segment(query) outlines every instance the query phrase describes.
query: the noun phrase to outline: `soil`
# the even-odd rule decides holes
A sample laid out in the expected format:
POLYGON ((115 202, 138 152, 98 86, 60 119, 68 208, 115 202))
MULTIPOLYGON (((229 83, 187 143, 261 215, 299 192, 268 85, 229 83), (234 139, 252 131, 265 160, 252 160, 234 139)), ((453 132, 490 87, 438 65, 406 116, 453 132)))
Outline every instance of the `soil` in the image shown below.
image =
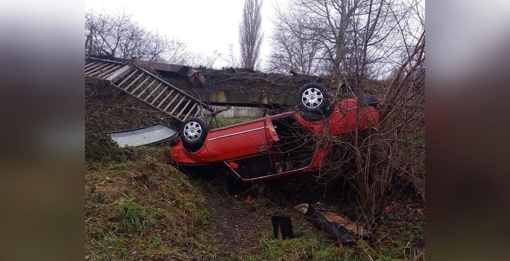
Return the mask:
MULTIPOLYGON (((213 228, 218 250, 218 260, 242 260, 244 256, 256 254, 259 250, 259 241, 263 238, 272 238, 272 233, 271 215, 282 215, 291 217, 294 233, 323 233, 303 218, 302 214, 295 210, 294 206, 301 203, 326 204, 322 207, 337 206, 339 202, 343 202, 342 207, 338 209, 338 213, 346 214, 354 220, 358 212, 355 204, 350 203, 346 204, 347 198, 340 198, 342 193, 332 193, 331 188, 321 189, 317 186, 310 186, 309 177, 305 177, 251 187, 245 184, 239 183, 232 184, 227 181, 217 179, 208 182, 209 188, 203 190, 208 205, 211 211, 210 221, 213 228), (246 202, 246 197, 249 193, 252 197, 251 202, 246 202), (308 193, 303 194, 306 185, 308 193)), ((405 238, 411 248, 417 251, 425 251, 424 237, 418 236, 424 232, 420 231, 411 232, 417 222, 424 219, 424 208, 423 204, 417 204, 415 200, 392 200, 388 201, 389 210, 384 212, 377 226, 370 229, 376 234, 377 243, 373 247, 390 247, 397 240, 405 238)))
POLYGON ((215 233, 218 244, 220 246, 218 256, 221 257, 227 257, 234 253, 243 253, 248 251, 259 243, 259 237, 254 230, 254 224, 257 224, 257 216, 245 206, 241 206, 242 203, 229 197, 226 193, 215 194, 207 195, 207 201, 212 211, 211 216, 211 220, 215 229, 216 233, 215 233))
POLYGON ((243 256, 259 252, 259 241, 263 238, 272 238, 273 234, 273 230, 271 220, 271 216, 275 215, 290 216, 292 220, 294 228, 294 233, 299 232, 303 227, 312 228, 302 216, 299 212, 293 209, 294 202, 283 204, 279 201, 278 202, 272 201, 268 195, 264 195, 268 188, 264 185, 254 185, 244 184, 238 180, 220 175, 217 178, 209 182, 210 189, 203 189, 208 206, 211 208, 211 215, 210 220, 212 224, 218 247, 218 260, 242 260, 243 256), (247 195, 251 196, 250 202, 247 202, 247 195))
POLYGON ((297 179, 297 185, 292 181, 278 181, 256 185, 250 185, 219 175, 219 177, 207 182, 210 187, 203 190, 208 205, 211 210, 211 215, 210 219, 219 249, 218 254, 219 260, 231 258, 235 260, 242 260, 243 255, 257 253, 260 238, 272 238, 273 234, 271 216, 290 216, 293 226, 294 234, 303 233, 319 233, 293 206, 307 202, 316 202, 320 198, 326 200, 322 195, 324 191, 316 188, 312 191, 308 184, 308 193, 303 195, 303 189, 308 179, 297 179), (247 194, 252 197, 251 202, 246 202, 247 194))

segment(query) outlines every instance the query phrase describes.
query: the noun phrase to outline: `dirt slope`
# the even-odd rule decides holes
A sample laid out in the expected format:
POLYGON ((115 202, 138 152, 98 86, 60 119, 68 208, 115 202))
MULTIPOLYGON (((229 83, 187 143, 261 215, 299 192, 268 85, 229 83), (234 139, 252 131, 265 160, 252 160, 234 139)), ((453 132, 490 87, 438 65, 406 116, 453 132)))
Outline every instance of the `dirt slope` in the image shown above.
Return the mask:
POLYGON ((370 224, 378 238, 375 246, 337 247, 333 240, 314 228, 293 209, 296 204, 322 202, 355 220, 362 220, 362 213, 356 211, 356 205, 342 196, 345 187, 319 185, 313 178, 292 180, 279 183, 258 185, 246 192, 247 187, 237 186, 238 191, 226 189, 224 177, 219 177, 211 181, 196 179, 191 180, 165 163, 170 149, 166 146, 141 147, 137 149, 119 149, 106 137, 105 132, 146 126, 157 123, 167 123, 170 119, 135 100, 109 87, 88 84, 86 88, 86 150, 87 168, 85 176, 85 210, 85 247, 87 260, 317 260, 424 259, 424 207, 409 200, 394 200, 388 202, 389 210, 383 213, 377 224, 370 224), (282 241, 273 239, 271 221, 271 215, 286 215, 292 218, 294 230, 306 233, 302 238, 282 241), (250 204, 244 201, 247 192, 253 195, 253 200, 250 204))

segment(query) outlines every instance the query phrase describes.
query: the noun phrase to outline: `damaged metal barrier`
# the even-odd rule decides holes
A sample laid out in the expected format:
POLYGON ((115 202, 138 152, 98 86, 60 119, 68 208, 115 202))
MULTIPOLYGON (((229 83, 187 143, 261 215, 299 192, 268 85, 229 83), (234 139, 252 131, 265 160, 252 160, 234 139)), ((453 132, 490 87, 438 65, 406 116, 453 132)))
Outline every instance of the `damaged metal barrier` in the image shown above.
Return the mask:
POLYGON ((351 221, 346 217, 339 214, 331 210, 316 208, 309 204, 304 203, 294 207, 296 209, 304 214, 306 219, 308 220, 316 226, 332 236, 341 243, 347 245, 354 244, 356 240, 361 239, 369 242, 372 242, 374 238, 373 234, 369 231, 362 228, 362 227, 351 221))
POLYGON ((136 146, 146 145, 155 143, 170 139, 176 135, 177 131, 161 124, 157 124, 149 127, 130 130, 111 133, 106 133, 110 138, 117 143, 119 147, 136 146))

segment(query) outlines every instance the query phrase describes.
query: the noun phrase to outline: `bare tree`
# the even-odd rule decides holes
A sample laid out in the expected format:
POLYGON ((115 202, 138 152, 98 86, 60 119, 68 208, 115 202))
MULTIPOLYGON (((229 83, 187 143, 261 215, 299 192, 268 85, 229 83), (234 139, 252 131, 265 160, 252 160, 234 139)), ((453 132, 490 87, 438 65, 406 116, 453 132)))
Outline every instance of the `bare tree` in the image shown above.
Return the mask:
MULTIPOLYGON (((272 41, 275 45, 273 55, 284 53, 288 56, 274 56, 287 66, 295 65, 299 56, 291 47, 302 41, 310 45, 312 40, 318 41, 313 59, 324 59, 330 67, 332 75, 347 79, 350 84, 358 88, 357 96, 361 98, 364 85, 377 79, 383 87, 375 93, 380 99, 380 123, 376 128, 362 131, 355 130, 351 134, 340 137, 330 137, 331 144, 339 149, 328 165, 333 175, 347 177, 357 190, 359 203, 368 223, 373 221, 396 179, 403 180, 425 200, 424 139, 424 114, 425 86, 424 81, 425 65, 425 32, 422 0, 290 0, 290 4, 287 8, 277 7, 276 29, 281 41, 272 41)), ((325 173, 319 173, 318 178, 323 178, 325 173)))
MULTIPOLYGON (((276 23, 274 31, 271 38, 272 42, 272 51, 268 63, 268 70, 272 72, 283 73, 287 73, 292 70, 300 74, 309 75, 317 74, 323 69, 322 67, 324 63, 320 52, 320 42, 318 38, 313 36, 307 39, 295 35, 288 25, 283 23, 276 23)), ((304 29, 302 24, 298 21, 294 21, 292 27, 298 28, 301 33, 304 29)))
POLYGON ((85 44, 86 54, 109 56, 118 58, 133 59, 137 59, 151 61, 158 61, 183 64, 187 61, 189 55, 186 51, 186 47, 185 43, 174 39, 170 39, 161 35, 157 32, 149 31, 132 21, 131 16, 125 12, 121 12, 116 15, 101 13, 95 13, 90 11, 85 14, 85 36, 86 40, 85 44))
MULTIPOLYGON (((291 0, 286 7, 276 6, 276 23, 292 36, 284 43, 304 41, 311 46, 314 41, 319 43, 312 46, 316 49, 314 59, 321 59, 326 61, 333 76, 339 76, 347 78, 353 87, 360 90, 363 85, 363 79, 368 78, 380 77, 381 67, 389 68, 398 63, 395 56, 401 45, 396 46, 395 42, 398 32, 396 27, 397 21, 405 16, 404 8, 400 8, 394 15, 392 11, 401 2, 394 0, 326 0, 322 1, 308 0, 291 0), (392 62, 390 66, 382 64, 392 62)), ((281 42, 277 42, 278 48, 274 48, 276 53, 279 48, 286 48, 281 42)))
POLYGON ((298 37, 305 40, 314 37, 318 37, 322 44, 321 48, 327 56, 327 58, 331 63, 335 72, 339 72, 341 62, 344 56, 345 37, 350 20, 358 6, 361 0, 327 0, 323 1, 305 0, 293 0, 288 4, 291 8, 288 12, 281 8, 277 8, 278 19, 282 22, 286 24, 288 28, 292 30, 293 34, 298 37), (301 28, 294 26, 294 21, 302 21, 301 28))
POLYGON ((260 61, 260 49, 262 41, 263 35, 261 28, 261 24, 262 20, 261 15, 261 11, 262 1, 256 0, 245 0, 243 12, 243 16, 242 21, 239 28, 239 37, 241 52, 241 56, 242 64, 243 68, 250 69, 255 69, 258 65, 260 61))

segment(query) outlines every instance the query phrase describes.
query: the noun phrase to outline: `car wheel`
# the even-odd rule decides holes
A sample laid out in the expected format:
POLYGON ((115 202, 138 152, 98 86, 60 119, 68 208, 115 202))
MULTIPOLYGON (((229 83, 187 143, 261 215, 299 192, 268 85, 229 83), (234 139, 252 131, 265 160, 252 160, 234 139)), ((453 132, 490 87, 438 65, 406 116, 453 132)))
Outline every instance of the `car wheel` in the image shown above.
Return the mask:
POLYGON ((183 122, 182 127, 180 133, 181 140, 184 148, 192 152, 198 151, 202 146, 204 142, 207 135, 208 130, 207 126, 204 121, 195 117, 193 117, 188 119, 183 122))
POLYGON ((301 114, 301 116, 305 121, 310 122, 318 122, 328 118, 331 116, 334 111, 334 107, 333 106, 329 106, 331 107, 326 108, 323 113, 305 113, 301 114))
POLYGON ((297 93, 296 98, 298 105, 300 109, 306 112, 317 114, 324 114, 324 110, 329 104, 329 94, 326 88, 322 85, 314 83, 310 83, 305 85, 301 87, 297 93))

